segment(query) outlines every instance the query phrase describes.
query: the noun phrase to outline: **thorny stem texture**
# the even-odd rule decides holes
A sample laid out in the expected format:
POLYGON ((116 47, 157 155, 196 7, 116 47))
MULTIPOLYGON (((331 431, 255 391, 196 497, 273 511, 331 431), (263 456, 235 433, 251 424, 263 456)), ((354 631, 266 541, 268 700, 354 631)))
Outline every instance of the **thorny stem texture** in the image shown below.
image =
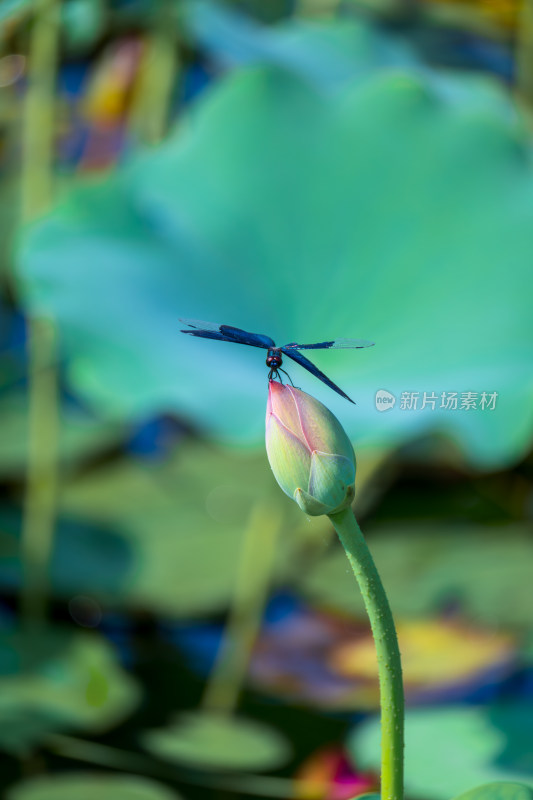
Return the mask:
POLYGON ((403 800, 404 704, 401 659, 393 617, 381 579, 365 540, 351 509, 347 508, 339 513, 331 515, 330 519, 338 534, 360 588, 369 617, 377 654, 380 692, 381 718, 381 800, 403 800))

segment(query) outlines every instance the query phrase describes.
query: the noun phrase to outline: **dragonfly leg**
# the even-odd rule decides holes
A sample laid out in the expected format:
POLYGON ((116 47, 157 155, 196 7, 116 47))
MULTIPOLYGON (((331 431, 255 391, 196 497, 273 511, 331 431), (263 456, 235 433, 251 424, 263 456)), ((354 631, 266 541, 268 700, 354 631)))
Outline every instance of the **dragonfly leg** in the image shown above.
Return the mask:
MULTIPOLYGON (((284 373, 288 378, 291 384, 294 388, 296 388, 290 376, 284 369, 280 368, 278 368, 279 371, 284 373)), ((281 382, 283 381, 280 378, 281 382)))
MULTIPOLYGON (((268 378, 269 381, 277 380, 281 383, 283 383, 283 381, 279 373, 279 368, 273 367, 270 370, 268 378)), ((284 372, 284 369, 280 371, 284 372)))

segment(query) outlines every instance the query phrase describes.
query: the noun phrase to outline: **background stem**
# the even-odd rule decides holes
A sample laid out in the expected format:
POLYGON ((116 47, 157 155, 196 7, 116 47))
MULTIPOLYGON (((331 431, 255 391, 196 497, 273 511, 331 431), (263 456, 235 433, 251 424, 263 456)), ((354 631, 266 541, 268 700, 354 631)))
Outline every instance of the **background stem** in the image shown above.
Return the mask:
POLYGON ((28 221, 45 211, 51 202, 52 194, 55 108, 55 91, 60 15, 60 7, 59 0, 36 0, 29 47, 28 70, 28 81, 24 109, 22 164, 21 175, 22 215, 23 221, 28 221))
POLYGON ((153 27, 145 42, 145 48, 141 63, 137 85, 130 114, 129 128, 139 142, 149 145, 159 144, 167 132, 168 121, 173 92, 179 79, 179 53, 172 3, 167 0, 158 0, 154 8, 155 17, 153 27))
POLYGON ((259 503, 252 511, 250 520, 244 535, 235 582, 234 594, 219 651, 202 700, 203 710, 231 714, 236 707, 246 675, 253 647, 260 628, 270 584, 278 537, 281 529, 282 520, 277 510, 259 503))
MULTIPOLYGON (((41 623, 46 615, 47 577, 54 536, 57 483, 58 426, 59 426, 55 326, 50 320, 31 318, 28 323, 29 402, 27 483, 21 545, 21 555, 23 574, 20 603, 24 623, 41 623)), ((22 161, 22 219, 26 222, 46 210, 52 199, 54 132, 55 85, 60 16, 59 0, 37 0, 29 50, 28 83, 24 112, 24 127, 22 161)))
POLYGON ((520 96, 527 106, 528 111, 531 111, 531 106, 533 103, 533 4, 532 0, 522 0, 519 11, 516 37, 515 54, 516 62, 515 85, 520 96))
POLYGON ((381 717, 381 800, 401 800, 403 796, 404 703, 401 661, 394 621, 385 591, 373 559, 352 511, 348 508, 330 518, 346 551, 348 559, 359 585, 369 617, 377 653, 380 693, 381 717))

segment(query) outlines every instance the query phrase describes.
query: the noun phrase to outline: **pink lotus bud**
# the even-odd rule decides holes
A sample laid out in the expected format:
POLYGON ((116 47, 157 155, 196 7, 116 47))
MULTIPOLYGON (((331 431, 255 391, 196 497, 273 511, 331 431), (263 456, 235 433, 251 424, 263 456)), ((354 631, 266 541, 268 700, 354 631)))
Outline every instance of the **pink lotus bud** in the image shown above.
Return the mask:
POLYGON ((266 419, 266 448, 271 468, 278 483, 284 492, 295 500, 305 513, 310 515, 335 514, 350 505, 355 493, 355 457, 350 440, 336 417, 319 401, 298 389, 270 380, 266 419))

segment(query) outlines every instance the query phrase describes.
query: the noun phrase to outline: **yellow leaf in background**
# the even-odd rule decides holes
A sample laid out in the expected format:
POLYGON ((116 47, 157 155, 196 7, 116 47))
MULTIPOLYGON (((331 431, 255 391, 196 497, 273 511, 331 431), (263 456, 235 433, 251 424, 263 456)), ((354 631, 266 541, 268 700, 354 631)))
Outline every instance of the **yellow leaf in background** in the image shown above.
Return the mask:
MULTIPOLYGON (((407 688, 428 688, 436 685, 449 684, 470 679, 488 668, 509 664, 514 654, 514 641, 510 635, 479 630, 454 622, 439 620, 402 621, 397 626, 402 659, 404 679, 407 688)), ((367 637, 341 646, 332 654, 330 664, 342 675, 355 678, 372 679, 377 675, 376 655, 373 640, 369 633, 367 637)))

